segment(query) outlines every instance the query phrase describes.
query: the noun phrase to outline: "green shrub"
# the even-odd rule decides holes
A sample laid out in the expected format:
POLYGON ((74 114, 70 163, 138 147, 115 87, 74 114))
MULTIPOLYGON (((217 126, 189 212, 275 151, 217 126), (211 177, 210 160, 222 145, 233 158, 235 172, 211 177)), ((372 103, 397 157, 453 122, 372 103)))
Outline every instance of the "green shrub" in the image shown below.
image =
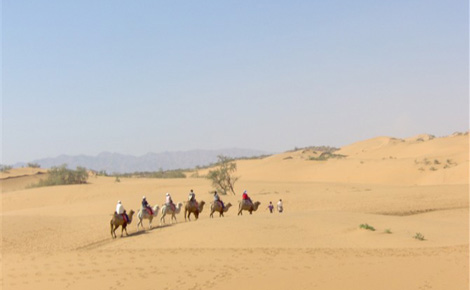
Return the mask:
POLYGON ((335 154, 330 152, 324 152, 319 155, 321 156, 315 157, 309 157, 309 160, 319 161, 323 161, 334 158, 335 159, 341 159, 346 157, 346 155, 339 154, 335 154))
POLYGON ((425 240, 424 236, 420 233, 416 233, 416 235, 412 238, 418 239, 416 240, 421 240, 421 241, 425 240))
POLYGON ((42 178, 38 184, 32 186, 34 187, 38 187, 59 185, 80 184, 86 183, 88 178, 88 174, 85 168, 81 167, 77 167, 76 170, 67 169, 65 165, 57 167, 52 167, 49 171, 48 178, 44 180, 42 178))
POLYGON ((367 224, 361 224, 359 227, 362 229, 370 230, 371 231, 375 231, 375 228, 367 224))

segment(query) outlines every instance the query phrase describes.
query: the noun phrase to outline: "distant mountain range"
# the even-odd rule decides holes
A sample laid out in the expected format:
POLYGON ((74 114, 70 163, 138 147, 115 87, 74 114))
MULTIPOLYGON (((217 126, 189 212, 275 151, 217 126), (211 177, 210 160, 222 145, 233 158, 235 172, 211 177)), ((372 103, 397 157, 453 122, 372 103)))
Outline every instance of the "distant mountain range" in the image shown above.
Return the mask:
MULTIPOLYGON (((207 166, 217 161, 217 156, 221 155, 233 158, 252 157, 269 154, 263 151, 247 149, 235 149, 207 150, 197 150, 173 152, 153 153, 148 153, 142 156, 136 157, 136 156, 105 152, 101 153, 96 156, 91 156, 81 155, 75 156, 63 155, 53 158, 47 158, 35 160, 30 163, 37 163, 43 168, 49 168, 66 164, 68 168, 74 169, 78 166, 97 171, 105 171, 108 173, 130 173, 135 172, 183 169, 194 168, 197 166, 207 166)), ((26 163, 17 163, 12 167, 19 167, 26 166, 26 163)))

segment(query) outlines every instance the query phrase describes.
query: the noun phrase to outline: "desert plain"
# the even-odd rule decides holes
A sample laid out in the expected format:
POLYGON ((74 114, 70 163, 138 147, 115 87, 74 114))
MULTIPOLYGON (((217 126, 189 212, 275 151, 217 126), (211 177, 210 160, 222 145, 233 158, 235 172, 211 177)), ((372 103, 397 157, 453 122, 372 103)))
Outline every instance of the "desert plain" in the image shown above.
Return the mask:
POLYGON ((362 141, 342 147, 332 159, 320 160, 320 152, 308 148, 277 154, 263 158, 237 161, 236 195, 221 195, 222 200, 233 205, 223 217, 209 218, 212 186, 208 179, 203 178, 208 169, 187 173, 188 178, 176 179, 123 178, 118 183, 114 177, 90 176, 87 184, 33 188, 27 187, 47 175, 47 169, 15 168, 1 174, 1 285, 4 290, 35 289, 168 289, 254 289, 347 289, 351 290, 382 289, 418 289, 469 290, 469 137, 467 132, 438 138, 428 135, 421 135, 403 139, 380 137, 362 141), (142 195, 153 205, 163 205, 167 191, 176 203, 186 201, 190 189, 194 190, 198 201, 204 200, 206 205, 198 220, 185 221, 183 212, 177 214, 177 223, 160 224, 160 212, 149 230, 147 219, 138 231, 136 215, 128 226, 129 236, 111 238, 109 225, 117 200, 121 200, 127 210, 139 211, 142 195), (261 206, 252 214, 237 215, 238 203, 244 190, 261 206), (280 198, 284 202, 284 213, 269 213, 267 206, 271 200, 275 205, 280 198), (363 224, 371 225, 376 231, 359 228, 363 224))

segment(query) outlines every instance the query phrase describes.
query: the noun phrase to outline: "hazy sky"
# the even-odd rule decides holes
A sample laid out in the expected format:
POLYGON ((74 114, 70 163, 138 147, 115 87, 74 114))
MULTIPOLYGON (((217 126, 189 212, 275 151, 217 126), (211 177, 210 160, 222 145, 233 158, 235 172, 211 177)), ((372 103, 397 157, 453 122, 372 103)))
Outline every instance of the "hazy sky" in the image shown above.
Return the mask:
POLYGON ((63 1, 3 0, 2 11, 2 163, 7 164, 66 154, 95 155, 103 151, 137 155, 153 152, 240 147, 277 152, 310 145, 342 146, 358 141, 379 136, 407 137, 422 133, 441 136, 469 129, 469 36, 468 1, 376 1, 273 1, 142 1, 63 1))

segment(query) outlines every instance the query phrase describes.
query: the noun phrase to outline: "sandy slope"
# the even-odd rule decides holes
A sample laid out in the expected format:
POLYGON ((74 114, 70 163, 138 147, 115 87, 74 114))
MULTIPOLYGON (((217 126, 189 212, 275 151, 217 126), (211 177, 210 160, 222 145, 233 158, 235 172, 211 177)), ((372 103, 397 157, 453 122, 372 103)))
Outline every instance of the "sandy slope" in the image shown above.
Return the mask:
MULTIPOLYGON (((112 240, 109 231, 110 214, 119 198, 127 209, 138 209, 142 195, 146 195, 150 203, 163 204, 165 192, 171 192, 175 201, 184 201, 190 188, 194 188, 199 200, 212 201, 210 182, 201 178, 167 180, 122 178, 119 184, 112 178, 92 177, 86 185, 25 189, 15 188, 2 180, 2 289, 250 289, 469 289, 469 227, 468 136, 429 139, 421 136, 404 140, 382 137, 356 143, 341 149, 340 154, 347 155, 344 159, 321 161, 307 160, 319 152, 300 151, 280 154, 260 160, 239 161, 237 191, 248 190, 253 199, 262 202, 260 209, 252 215, 236 216, 236 206, 231 208, 224 218, 209 219, 209 205, 205 208, 199 221, 184 222, 183 214, 178 215, 178 223, 155 227, 151 230, 137 231, 135 219, 129 226, 129 237, 112 240), (266 209, 267 202, 284 199, 286 212, 270 214, 266 209), (364 223, 375 226, 376 232, 358 229, 364 223), (417 232, 424 234, 424 242, 413 238, 417 232)), ((237 204, 240 196, 223 196, 224 202, 237 204)))

